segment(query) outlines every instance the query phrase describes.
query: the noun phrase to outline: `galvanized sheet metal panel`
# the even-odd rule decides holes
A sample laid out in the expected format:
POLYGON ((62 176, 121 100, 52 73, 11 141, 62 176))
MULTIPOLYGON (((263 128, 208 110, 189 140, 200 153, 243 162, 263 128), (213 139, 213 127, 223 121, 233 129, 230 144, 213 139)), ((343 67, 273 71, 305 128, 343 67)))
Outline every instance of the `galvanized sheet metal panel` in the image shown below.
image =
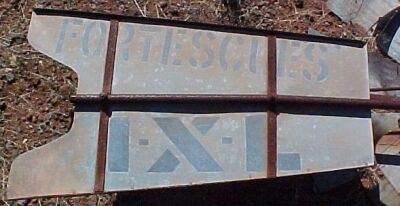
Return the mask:
POLYGON ((399 126, 400 113, 374 113, 376 112, 372 113, 372 122, 374 130, 374 138, 376 141, 380 139, 383 135, 390 133, 390 132, 399 130, 400 124, 399 126))
MULTIPOLYGON (((278 176, 283 176, 303 174, 353 168, 364 166, 369 166, 374 164, 374 157, 372 141, 372 134, 371 119, 363 117, 344 117, 317 115, 308 115, 286 114, 280 113, 277 118, 278 126, 277 144, 278 146, 278 176), (293 168, 279 167, 282 161, 287 161, 286 158, 281 158, 283 154, 292 154, 293 164, 300 164, 300 168, 293 168), (297 154, 299 157, 293 157, 297 154)), ((367 110, 361 113, 369 115, 371 111, 367 110)))
POLYGON ((74 123, 70 131, 65 135, 52 142, 38 148, 36 148, 17 157, 13 162, 9 176, 7 194, 7 198, 23 198, 39 196, 59 195, 62 194, 67 195, 89 193, 93 192, 98 133, 99 117, 99 113, 95 112, 75 112, 74 119, 74 123))
MULTIPOLYGON (((372 143, 372 128, 369 109, 356 114, 353 112, 328 109, 315 108, 313 112, 302 111, 303 115, 298 114, 280 113, 277 119, 278 130, 277 135, 278 154, 277 155, 278 166, 277 176, 284 176, 320 172, 332 170, 333 168, 340 169, 352 168, 362 166, 372 165, 374 161, 372 143), (355 144, 360 145, 369 145, 369 147, 351 147, 355 144), (284 165, 291 165, 291 168, 284 165)), ((277 39, 277 94, 284 95, 312 96, 327 97, 369 99, 367 52, 366 47, 360 48, 321 43, 308 42, 293 40, 277 39)), ((301 108, 288 109, 295 113, 302 110, 301 108)))
POLYGON ((108 146, 105 191, 111 191, 152 188, 218 182, 234 181, 266 177, 266 134, 266 113, 207 114, 185 114, 130 112, 114 112, 110 120, 108 146), (121 170, 116 170, 114 163, 130 166, 121 170), (116 146, 118 141, 129 141, 129 144, 116 146), (130 156, 117 157, 128 152, 130 156))
POLYGON ((116 60, 113 82, 113 93, 120 94, 132 94, 136 93, 149 94, 173 93, 188 94, 265 94, 267 88, 266 84, 267 76, 266 72, 267 58, 267 38, 247 35, 189 29, 166 26, 148 25, 129 23, 120 23, 120 31, 118 37, 116 60))
POLYGON ((369 99, 369 92, 367 48, 357 48, 332 44, 308 42, 295 40, 277 39, 277 93, 283 95, 315 96, 324 97, 352 98, 369 99))
MULTIPOLYGON (((368 53, 368 62, 369 66, 368 68, 369 72, 370 88, 381 88, 400 87, 400 69, 399 64, 384 56, 378 53, 374 53, 370 52, 372 53, 368 53)), ((379 92, 375 94, 389 95, 400 97, 400 91, 387 91, 385 92, 379 92)), ((400 42, 400 34, 399 36, 399 44, 400 42)))
POLYGON ((388 12, 397 7, 400 6, 399 0, 383 0, 379 1, 373 0, 329 0, 327 4, 330 9, 344 21, 350 21, 358 24, 362 26, 365 30, 369 30, 374 24, 374 23, 378 21, 379 17, 382 17, 388 13, 388 12))
POLYGON ((382 203, 388 206, 398 206, 398 204, 400 201, 400 194, 395 190, 393 186, 388 180, 385 176, 384 176, 380 178, 379 187, 380 194, 379 192, 380 199, 382 203))
MULTIPOLYGON (((267 150, 264 142, 267 138, 267 132, 264 126, 267 113, 208 114, 143 113, 139 112, 114 112, 111 119, 106 176, 106 191, 114 191, 151 188, 242 180, 266 177, 266 160, 267 150), (214 159, 200 163, 190 159, 190 154, 185 153, 185 148, 193 152, 197 147, 203 148, 214 159), (113 135, 113 130, 124 134, 125 138, 129 140, 129 147, 125 145, 115 149, 115 141, 128 141, 113 135), (115 162, 122 165, 130 165, 123 171, 115 170, 110 167, 115 162), (173 140, 173 136, 191 139, 195 138, 200 144, 195 145, 189 141, 173 140), (128 153, 125 151, 129 151, 129 156, 112 159, 110 157, 128 153), (113 121, 119 121, 118 127, 113 128, 113 121), (198 119, 206 119, 202 123, 197 125, 198 119), (202 165, 209 168, 198 168, 202 165), (129 129, 129 132, 120 131, 129 129)), ((374 165, 372 142, 372 132, 370 114, 369 110, 361 112, 360 117, 341 117, 317 115, 298 115, 281 113, 278 117, 278 171, 277 176, 286 176, 360 167, 374 165), (370 146, 357 147, 353 144, 370 146)), ((201 159, 208 159, 199 152, 196 156, 201 159)))

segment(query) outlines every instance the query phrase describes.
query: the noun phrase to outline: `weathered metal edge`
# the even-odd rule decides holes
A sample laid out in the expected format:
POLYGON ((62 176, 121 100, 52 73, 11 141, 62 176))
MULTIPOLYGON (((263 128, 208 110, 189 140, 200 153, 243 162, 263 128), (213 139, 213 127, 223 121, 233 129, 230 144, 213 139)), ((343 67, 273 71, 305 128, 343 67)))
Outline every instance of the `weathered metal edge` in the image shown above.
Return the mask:
MULTIPOLYGON (((108 104, 104 101, 102 101, 100 115, 99 131, 98 140, 96 162, 95 175, 95 179, 94 192, 104 192, 105 176, 106 155, 107 149, 108 126, 109 122, 110 113, 108 110, 108 104)), ((106 58, 105 68, 103 81, 102 98, 107 98, 108 95, 111 94, 112 88, 112 83, 114 66, 116 49, 117 40, 118 32, 118 22, 113 19, 110 23, 109 37, 108 42, 106 58)))
POLYGON ((387 57, 392 40, 396 33, 400 25, 400 7, 397 7, 384 16, 379 19, 379 23, 373 36, 377 36, 377 46, 387 57))
POLYGON ((239 27, 224 25, 211 24, 194 22, 152 18, 120 15, 107 13, 97 13, 77 11, 67 10, 58 10, 38 8, 34 8, 33 10, 37 15, 60 16, 76 17, 81 18, 105 20, 116 20, 120 22, 125 22, 145 24, 156 25, 170 26, 193 29, 203 30, 207 30, 251 35, 268 37, 273 36, 280 38, 313 42, 318 42, 335 44, 348 46, 362 48, 367 43, 362 41, 329 37, 287 32, 270 30, 264 30, 251 28, 239 27))
POLYGON ((271 99, 272 104, 270 106, 267 113, 267 119, 266 123, 267 133, 267 177, 272 178, 276 177, 277 171, 277 119, 276 104, 277 86, 276 65, 277 59, 276 55, 277 51, 277 46, 276 48, 277 41, 275 36, 269 36, 268 39, 268 71, 267 69, 268 77, 268 83, 267 94, 271 99))
MULTIPOLYGON (((231 180, 223 182, 196 183, 191 184, 187 185, 179 185, 164 187, 165 186, 159 187, 149 188, 135 189, 131 189, 106 191, 95 193, 98 194, 108 194, 118 192, 118 193, 123 192, 129 192, 136 191, 134 192, 153 191, 162 191, 168 189, 183 189, 193 187, 199 187, 211 185, 230 184, 234 184, 247 183, 259 181, 267 181, 271 180, 271 179, 264 177, 258 177, 260 178, 249 179, 231 180)), ((370 164, 372 165, 363 165, 341 168, 339 169, 325 170, 321 172, 310 172, 302 174, 296 174, 289 176, 277 176, 277 178, 290 178, 294 176, 306 176, 314 174, 321 173, 336 171, 341 170, 346 170, 362 168, 373 166, 375 164, 370 164)), ((35 196, 29 197, 30 199, 39 198, 43 198, 66 197, 80 197, 84 196, 91 195, 94 193, 81 193, 77 194, 71 194, 55 195, 51 195, 35 196)), ((24 198, 16 198, 11 200, 18 200, 27 199, 27 197, 22 197, 24 198)))

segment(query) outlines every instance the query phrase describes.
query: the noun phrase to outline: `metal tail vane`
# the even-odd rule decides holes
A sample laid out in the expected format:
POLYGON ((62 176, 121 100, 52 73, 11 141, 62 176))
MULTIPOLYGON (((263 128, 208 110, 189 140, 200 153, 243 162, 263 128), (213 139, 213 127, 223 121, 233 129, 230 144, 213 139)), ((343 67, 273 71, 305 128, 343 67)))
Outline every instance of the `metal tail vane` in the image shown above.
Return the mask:
POLYGON ((77 95, 70 98, 76 105, 73 125, 69 133, 48 144, 21 155, 13 162, 9 178, 7 196, 11 199, 48 196, 72 195, 159 188, 287 176, 369 166, 374 164, 374 154, 370 108, 400 109, 399 100, 370 97, 368 82, 367 50, 363 42, 297 34, 175 21, 80 12, 37 9, 33 12, 28 36, 29 42, 35 49, 68 66, 77 72, 79 79, 77 95))

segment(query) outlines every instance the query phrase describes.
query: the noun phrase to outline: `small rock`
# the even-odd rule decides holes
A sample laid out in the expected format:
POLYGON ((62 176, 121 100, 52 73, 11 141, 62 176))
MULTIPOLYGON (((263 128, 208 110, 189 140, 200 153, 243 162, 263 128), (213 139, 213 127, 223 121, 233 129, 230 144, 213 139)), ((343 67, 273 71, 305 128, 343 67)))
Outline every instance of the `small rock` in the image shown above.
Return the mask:
POLYGON ((160 1, 159 4, 159 6, 163 9, 167 7, 168 5, 169 4, 165 1, 160 1))
POLYGON ((34 123, 36 123, 38 118, 36 116, 32 116, 31 122, 34 123))
POLYGON ((33 112, 29 112, 26 118, 28 121, 32 121, 34 115, 33 112))
POLYGON ((38 78, 34 78, 36 79, 32 79, 32 83, 34 87, 37 87, 41 82, 42 81, 38 78))
POLYGON ((6 108, 6 103, 4 101, 0 101, 0 111, 4 111, 6 108))
POLYGON ((15 55, 11 55, 13 56, 9 57, 10 65, 14 67, 15 66, 17 66, 17 57, 15 55))
POLYGON ((27 205, 28 204, 28 200, 18 200, 14 203, 16 203, 16 205, 27 205))
POLYGON ((268 4, 267 3, 266 1, 258 1, 256 4, 257 6, 261 8, 262 7, 268 4))
POLYGON ((50 101, 51 104, 54 105, 58 102, 58 98, 56 96, 54 99, 53 97, 50 101))
POLYGON ((4 72, 8 73, 13 71, 13 69, 11 68, 4 68, 4 72))
POLYGON ((171 15, 176 16, 180 15, 179 14, 179 9, 178 8, 174 6, 175 7, 171 7, 170 11, 169 11, 171 15))
POLYGON ((5 75, 6 81, 9 83, 13 83, 15 80, 15 75, 11 73, 9 73, 5 75))
POLYGON ((227 7, 232 11, 235 11, 240 10, 241 2, 241 0, 222 0, 222 2, 221 3, 227 7))
POLYGON ((71 91, 68 85, 63 85, 59 88, 59 92, 61 96, 69 97, 68 96, 70 95, 70 91, 71 91))
POLYGON ((19 4, 20 0, 11 0, 10 3, 11 5, 15 6, 19 4))
POLYGON ((26 38, 24 34, 15 33, 17 34, 12 34, 11 36, 11 40, 10 45, 17 45, 22 44, 25 40, 26 38))
POLYGON ((321 36, 325 36, 323 34, 316 30, 311 28, 310 26, 308 29, 308 34, 312 35, 321 36))
POLYGON ((53 2, 55 7, 63 6, 63 3, 65 2, 59 1, 51 1, 53 2))
POLYGON ((47 0, 38 0, 37 3, 39 7, 46 7, 50 5, 51 3, 51 1, 47 0))
POLYGON ((48 112, 49 110, 49 109, 46 105, 45 107, 41 107, 40 111, 43 112, 48 112))
POLYGON ((295 1, 295 6, 298 8, 304 8, 304 0, 299 0, 295 1))
POLYGON ((0 81, 0 90, 4 89, 5 85, 5 82, 1 80, 0 81))

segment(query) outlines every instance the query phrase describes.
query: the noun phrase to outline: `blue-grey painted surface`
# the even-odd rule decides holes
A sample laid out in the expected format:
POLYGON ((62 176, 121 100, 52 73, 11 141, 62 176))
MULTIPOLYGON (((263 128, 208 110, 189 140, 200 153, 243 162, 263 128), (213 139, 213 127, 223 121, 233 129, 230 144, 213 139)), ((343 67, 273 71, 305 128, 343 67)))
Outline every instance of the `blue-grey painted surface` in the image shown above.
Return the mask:
POLYGON ((266 113, 248 113, 191 114, 157 113, 135 112, 114 112, 112 118, 128 118, 130 123, 130 139, 132 143, 129 147, 129 172, 106 172, 106 190, 113 191, 135 189, 156 188, 161 187, 227 181, 262 178, 266 176, 266 138, 267 132, 265 127, 266 113), (197 129, 199 120, 213 120, 207 128, 207 132, 203 134, 197 129), (252 140, 246 141, 248 134, 252 140))
POLYGON ((119 29, 112 92, 122 94, 140 93, 151 94, 181 93, 186 94, 265 94, 267 89, 266 81, 267 77, 267 40, 263 37, 212 31, 207 31, 174 27, 152 25, 144 26, 140 24, 120 22, 119 29))
POLYGON ((191 133, 182 123, 178 118, 172 118, 168 117, 166 118, 153 118, 158 125, 165 133, 168 137, 174 144, 185 156, 197 171, 204 172, 212 172, 221 171, 222 169, 219 165, 215 160, 198 141, 191 133))
POLYGON ((108 170, 111 172, 127 172, 129 168, 129 137, 130 139, 129 132, 129 119, 125 117, 114 117, 116 118, 111 118, 109 124, 110 124, 109 129, 108 146, 107 157, 108 170))
POLYGON ((139 145, 149 145, 149 140, 147 139, 139 139, 139 145))
POLYGON ((256 116, 250 116, 246 117, 246 165, 247 171, 261 171, 265 170, 266 156, 266 140, 265 135, 266 119, 266 115, 260 115, 256 116))
POLYGON ((222 137, 222 141, 221 139, 222 143, 223 144, 232 144, 233 140, 233 138, 231 137, 222 137))
POLYGON ((340 46, 333 44, 328 44, 295 40, 290 40, 277 38, 277 93, 281 95, 313 96, 322 97, 352 98, 361 99, 369 99, 368 63, 366 47, 362 48, 357 48, 346 46, 340 46), (351 88, 348 87, 351 83, 351 88))
POLYGON ((162 155, 152 166, 148 171, 149 172, 173 172, 180 162, 179 161, 172 153, 171 151, 167 149, 162 155))
POLYGON ((217 117, 197 117, 193 119, 192 123, 200 133, 204 135, 212 128, 215 123, 219 118, 217 117))
POLYGON ((301 162, 300 155, 297 153, 278 153, 277 156, 278 167, 277 165, 278 170, 300 170, 301 168, 301 162))

